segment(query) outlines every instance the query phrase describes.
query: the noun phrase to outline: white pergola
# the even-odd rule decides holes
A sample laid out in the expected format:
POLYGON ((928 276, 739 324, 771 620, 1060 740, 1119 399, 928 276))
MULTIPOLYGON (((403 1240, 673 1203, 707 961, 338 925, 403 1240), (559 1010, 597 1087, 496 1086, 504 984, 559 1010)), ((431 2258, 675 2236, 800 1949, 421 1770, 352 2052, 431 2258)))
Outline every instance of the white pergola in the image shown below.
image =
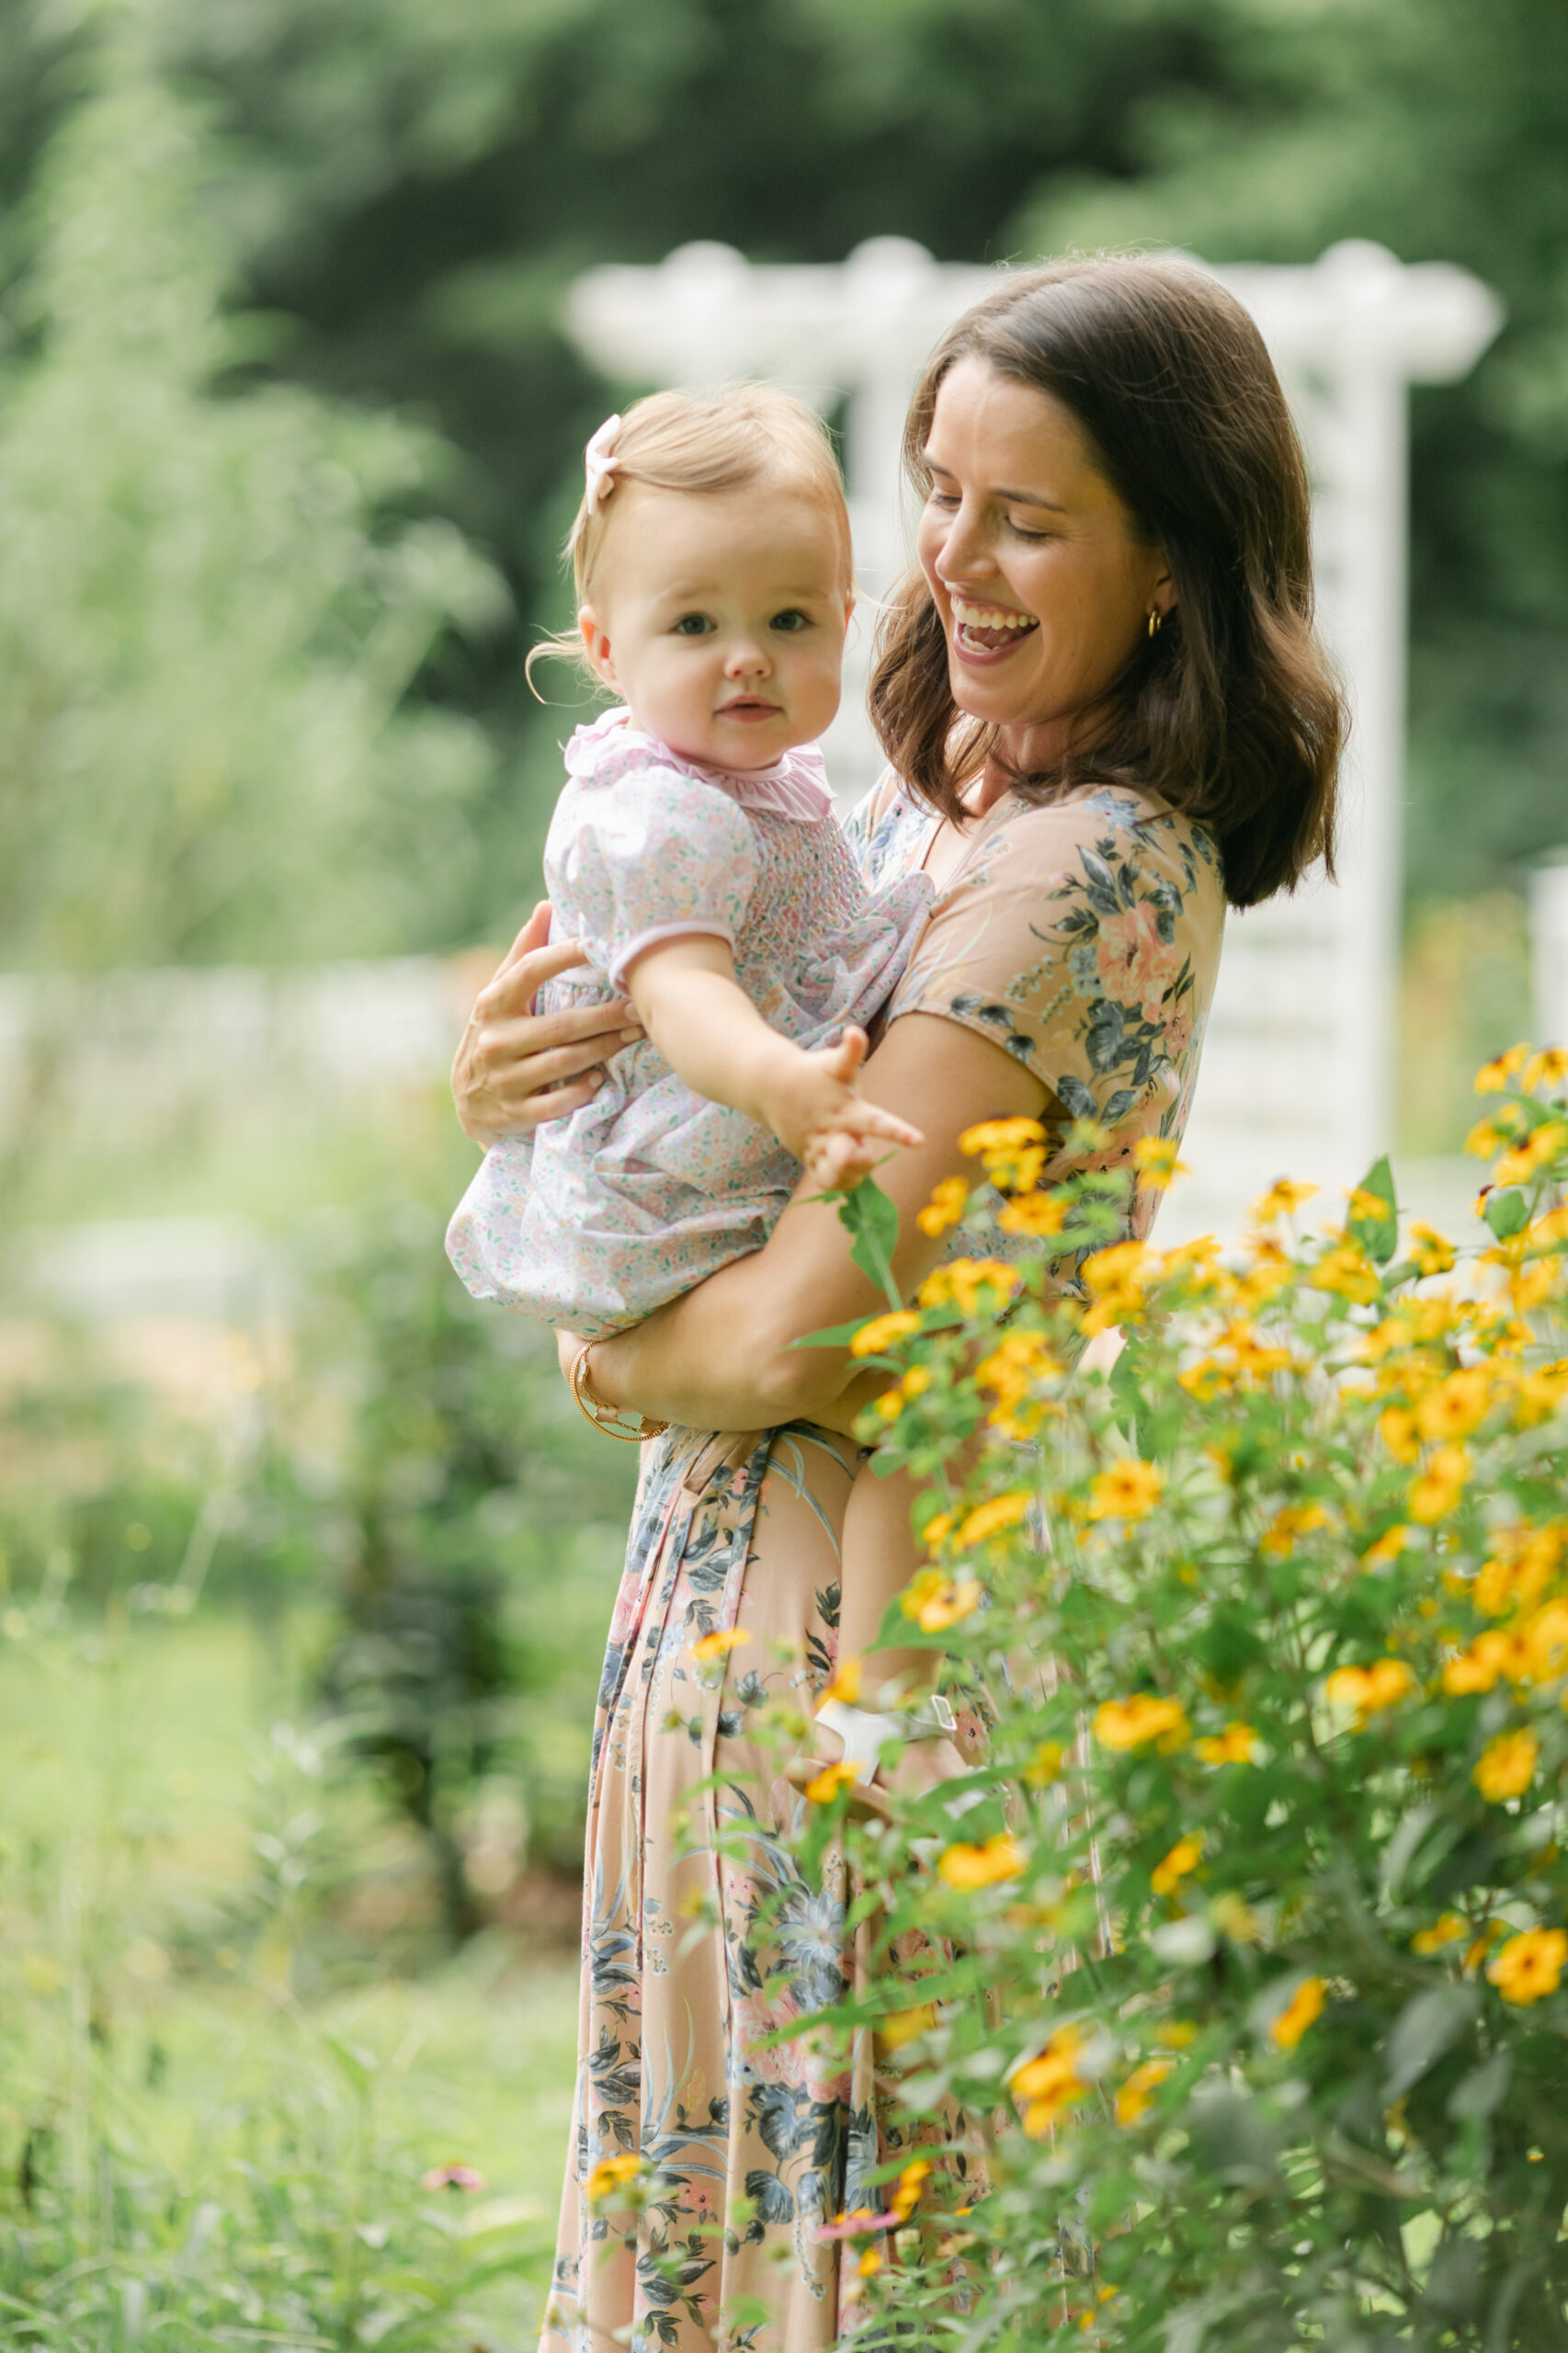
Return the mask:
MULTIPOLYGON (((1339 884, 1312 883, 1294 898, 1232 919, 1185 1155, 1195 1175, 1161 1225, 1232 1224, 1254 1192, 1284 1170, 1330 1186, 1349 1185, 1392 1140, 1404 738, 1408 385, 1463 377, 1496 334, 1503 313, 1494 294, 1468 273, 1445 264, 1403 265, 1383 248, 1357 240, 1334 246, 1313 266, 1237 266, 1216 272, 1256 317, 1293 405, 1312 465, 1322 621, 1349 687, 1355 721, 1339 884)), ((755 265, 722 244, 687 244, 656 266, 597 267, 570 289, 566 317, 574 342, 608 380, 629 385, 705 384, 739 376, 773 379, 844 420, 846 472, 861 589, 875 597, 908 560, 900 505, 899 454, 905 405, 921 364, 942 331, 1002 275, 983 266, 938 263, 911 241, 879 237, 838 265, 755 265)), ((875 776, 878 755, 860 709, 863 652, 828 752, 841 791, 856 792, 875 776)))

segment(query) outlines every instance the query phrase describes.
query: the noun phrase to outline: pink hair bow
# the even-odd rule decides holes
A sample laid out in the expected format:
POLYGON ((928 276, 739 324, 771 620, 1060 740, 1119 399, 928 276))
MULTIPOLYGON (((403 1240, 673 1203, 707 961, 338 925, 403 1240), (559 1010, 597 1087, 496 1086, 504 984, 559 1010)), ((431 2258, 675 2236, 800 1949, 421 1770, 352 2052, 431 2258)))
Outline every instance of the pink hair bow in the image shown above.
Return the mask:
POLYGON ((585 504, 589 514, 595 513, 613 489, 616 466, 615 441, 622 423, 621 415, 616 414, 608 418, 597 429, 586 444, 585 454, 585 504))

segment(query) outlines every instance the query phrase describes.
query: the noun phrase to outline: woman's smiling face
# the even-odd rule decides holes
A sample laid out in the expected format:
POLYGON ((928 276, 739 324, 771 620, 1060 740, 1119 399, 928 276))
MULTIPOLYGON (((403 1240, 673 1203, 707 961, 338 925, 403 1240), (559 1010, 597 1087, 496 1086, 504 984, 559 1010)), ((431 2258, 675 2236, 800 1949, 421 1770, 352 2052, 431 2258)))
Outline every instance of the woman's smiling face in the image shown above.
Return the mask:
POLYGON ((1148 628, 1150 609, 1171 610, 1176 595, 1163 550, 1138 538, 1134 519, 1100 470, 1083 427, 1064 404, 970 355, 955 363, 939 386, 925 452, 931 485, 918 530, 919 559, 946 631, 952 698, 965 714, 1006 730, 1031 730, 1030 766, 1079 742, 1148 628))

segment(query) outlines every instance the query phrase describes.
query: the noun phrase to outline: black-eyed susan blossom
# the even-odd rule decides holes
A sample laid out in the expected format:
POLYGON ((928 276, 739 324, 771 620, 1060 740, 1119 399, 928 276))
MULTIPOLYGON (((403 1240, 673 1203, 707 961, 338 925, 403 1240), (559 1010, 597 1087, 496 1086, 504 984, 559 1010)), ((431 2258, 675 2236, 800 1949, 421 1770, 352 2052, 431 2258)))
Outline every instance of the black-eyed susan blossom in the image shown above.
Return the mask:
POLYGON ((967 1549, 994 1539, 1026 1522, 1034 1499, 1028 1490, 1014 1490, 982 1503, 962 1518, 953 1534, 953 1542, 958 1549, 967 1549))
POLYGON ((1132 1150, 1133 1164, 1145 1188, 1161 1193, 1167 1189, 1176 1176, 1188 1173, 1187 1166, 1178 1157, 1179 1146, 1176 1139, 1155 1136, 1146 1136, 1138 1140, 1132 1150))
POLYGON ((1471 1933, 1470 1924, 1457 1912, 1449 1911, 1441 1914, 1436 1921, 1415 1933, 1411 1939, 1411 1950, 1424 1957, 1442 1952, 1453 1945, 1468 1938, 1471 1933))
POLYGON ((1296 1988, 1286 2005, 1271 2022, 1269 2031, 1272 2040, 1282 2049, 1294 2050, 1311 2027, 1322 2017, 1326 2002, 1326 1985, 1321 1977, 1312 1975, 1305 1978, 1296 1988))
POLYGON ((929 1567, 917 1571, 899 1601, 902 1612, 926 1632, 943 1632, 960 1623, 979 1607, 984 1589, 974 1578, 951 1578, 939 1569, 929 1567))
POLYGON ((1234 1721, 1226 1725, 1221 1733, 1200 1737, 1193 1743, 1194 1752, 1203 1763, 1214 1767, 1233 1764, 1253 1764, 1264 1752, 1255 1727, 1244 1722, 1234 1721))
POLYGON ((858 1359, 880 1354, 899 1341, 918 1333, 923 1326, 920 1315, 913 1311, 900 1310, 879 1315, 859 1327, 850 1341, 850 1354, 858 1359))
POLYGON ((1117 2124, 1128 2128, 1139 2122, 1151 2107, 1157 2089, 1172 2074, 1174 2063, 1168 2059, 1155 2056, 1145 2060, 1135 2066, 1116 2091, 1113 2106, 1117 2124))
POLYGON ((959 1223, 964 1215, 970 1189, 962 1177, 951 1176, 939 1181, 933 1190, 927 1203, 917 1212, 916 1222, 923 1233, 933 1240, 959 1223))
POLYGON ((1410 1695, 1416 1686, 1411 1666, 1403 1659, 1384 1656, 1367 1666, 1352 1665, 1337 1669, 1326 1678, 1323 1693, 1331 1706, 1353 1709, 1358 1720, 1364 1721, 1389 1709, 1410 1695))
POLYGON ((1098 1708, 1093 1721, 1094 1738, 1104 1747, 1113 1750, 1131 1750, 1153 1743, 1164 1747, 1180 1745, 1187 1740, 1189 1730, 1186 1711, 1178 1700, 1152 1693, 1138 1692, 1124 1699, 1107 1700, 1098 1708))
POLYGON ((1202 1858, 1202 1841, 1189 1835, 1178 1839, 1151 1872, 1151 1885, 1154 1893, 1161 1895, 1174 1895, 1183 1880, 1197 1869, 1202 1858))
POLYGON ((1539 1743, 1532 1731, 1522 1729, 1499 1734, 1489 1742, 1474 1768, 1472 1777, 1479 1790, 1488 1802, 1499 1803, 1523 1794, 1533 1780, 1539 1756, 1539 1743))
POLYGON ((1437 1447, 1424 1469, 1409 1484, 1404 1506, 1411 1520, 1428 1526, 1450 1515, 1459 1506, 1474 1467, 1469 1449, 1457 1443, 1437 1447))
POLYGON ((1165 1473, 1154 1464, 1135 1457, 1121 1458, 1091 1478, 1086 1517, 1091 1520, 1116 1519, 1130 1523, 1146 1518, 1157 1506, 1165 1485, 1165 1473))
POLYGON ((1517 2006, 1527 2006, 1558 1991, 1568 1955, 1568 1935, 1561 1929, 1537 1927, 1518 1934, 1503 1943, 1486 1965, 1485 1974, 1505 2001, 1517 2006))
POLYGON ((1079 2073, 1085 2040, 1079 2029, 1069 2025, 1054 2032, 1041 2051, 1015 2070, 1008 2087, 1021 2106, 1024 2131, 1033 2138, 1041 2137, 1060 2121, 1065 2112, 1082 2101, 1093 2088, 1093 2079, 1079 2073))
POLYGON ((1018 1877, 1024 1867, 1024 1855, 1012 1836, 1003 1831, 978 1844, 956 1843, 945 1848, 937 1864, 941 1878, 951 1887, 968 1893, 1018 1877))

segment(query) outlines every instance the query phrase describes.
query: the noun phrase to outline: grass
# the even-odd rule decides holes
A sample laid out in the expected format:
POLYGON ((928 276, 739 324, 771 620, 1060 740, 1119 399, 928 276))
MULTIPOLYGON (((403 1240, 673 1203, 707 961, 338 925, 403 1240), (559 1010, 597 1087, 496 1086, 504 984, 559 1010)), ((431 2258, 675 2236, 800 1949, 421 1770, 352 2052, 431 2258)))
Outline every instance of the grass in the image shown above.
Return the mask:
POLYGON ((0 1623, 0 2342, 101 2353, 136 2347, 384 2347, 403 2353, 526 2344, 543 2295, 568 2125, 576 2000, 575 1956, 493 1929, 415 1975, 402 1973, 347 1899, 363 1870, 417 1871, 370 1783, 302 1724, 299 1702, 315 1630, 301 1617, 264 1631, 239 1616, 173 1623, 108 1614, 72 1625, 58 1606, 0 1623), (473 2191, 422 2188, 425 2175, 453 2164, 484 2177, 473 2191))

